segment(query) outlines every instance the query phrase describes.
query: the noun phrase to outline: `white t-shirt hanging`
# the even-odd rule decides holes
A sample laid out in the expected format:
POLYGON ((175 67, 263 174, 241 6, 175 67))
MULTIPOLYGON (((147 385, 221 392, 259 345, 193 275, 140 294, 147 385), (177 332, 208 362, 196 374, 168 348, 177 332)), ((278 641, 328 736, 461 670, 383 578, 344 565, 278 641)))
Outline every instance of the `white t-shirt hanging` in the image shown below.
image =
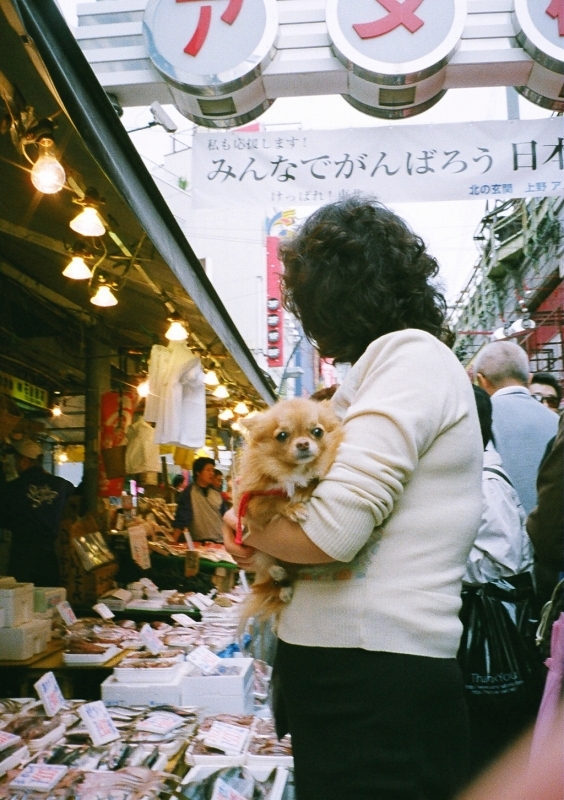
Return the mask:
POLYGON ((140 417, 129 428, 126 434, 127 441, 126 458, 126 470, 127 474, 132 474, 148 472, 157 472, 161 471, 160 451, 159 447, 154 440, 155 431, 151 425, 140 417))
POLYGON ((194 448, 202 447, 205 443, 206 418, 205 407, 205 387, 200 359, 182 342, 174 342, 167 349, 170 353, 166 370, 163 370, 163 381, 160 388, 160 399, 159 412, 156 424, 154 442, 161 444, 171 444, 183 447, 194 448))
POLYGON ((145 404, 144 418, 149 422, 157 422, 162 405, 163 395, 163 387, 168 370, 168 366, 170 361, 171 352, 168 347, 160 345, 154 345, 151 349, 149 364, 148 378, 149 384, 149 393, 146 399, 145 404))

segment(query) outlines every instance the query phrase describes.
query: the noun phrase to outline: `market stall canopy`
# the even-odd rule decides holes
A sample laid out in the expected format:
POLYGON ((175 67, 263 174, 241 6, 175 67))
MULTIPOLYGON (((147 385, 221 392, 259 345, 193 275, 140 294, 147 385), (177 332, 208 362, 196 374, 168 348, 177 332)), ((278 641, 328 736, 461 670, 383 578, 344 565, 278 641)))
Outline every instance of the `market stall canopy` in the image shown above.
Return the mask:
POLYGON ((147 353, 154 342, 166 343, 165 335, 172 315, 185 323, 190 334, 189 346, 217 366, 226 383, 260 407, 275 401, 272 385, 251 354, 124 129, 110 101, 84 57, 53 0, 0 0, 0 95, 5 116, 0 131, 0 371, 27 370, 26 379, 53 392, 57 386, 70 394, 84 394, 84 342, 86 335, 110 346, 116 357, 147 353), (45 129, 54 141, 57 155, 67 174, 62 190, 48 195, 34 189, 29 170, 37 159, 45 129), (90 202, 96 207, 105 229, 104 236, 78 235, 68 225, 90 202), (62 274, 70 260, 82 248, 94 278, 73 281, 62 274), (103 284, 119 299, 113 307, 96 307, 90 299, 103 284))

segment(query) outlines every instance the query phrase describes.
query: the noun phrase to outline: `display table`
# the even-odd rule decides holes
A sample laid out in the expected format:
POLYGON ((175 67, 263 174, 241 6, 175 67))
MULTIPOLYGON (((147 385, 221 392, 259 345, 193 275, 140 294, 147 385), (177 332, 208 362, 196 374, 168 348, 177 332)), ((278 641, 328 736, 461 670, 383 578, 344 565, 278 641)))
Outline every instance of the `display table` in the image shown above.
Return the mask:
POLYGON ((0 661, 0 681, 3 696, 24 697, 35 696, 33 685, 45 672, 54 672, 65 698, 78 697, 89 700, 100 700, 100 685, 105 678, 112 674, 114 667, 132 651, 124 650, 105 663, 98 665, 83 664, 79 665, 65 664, 63 659, 64 641, 52 639, 47 650, 25 661, 0 661))

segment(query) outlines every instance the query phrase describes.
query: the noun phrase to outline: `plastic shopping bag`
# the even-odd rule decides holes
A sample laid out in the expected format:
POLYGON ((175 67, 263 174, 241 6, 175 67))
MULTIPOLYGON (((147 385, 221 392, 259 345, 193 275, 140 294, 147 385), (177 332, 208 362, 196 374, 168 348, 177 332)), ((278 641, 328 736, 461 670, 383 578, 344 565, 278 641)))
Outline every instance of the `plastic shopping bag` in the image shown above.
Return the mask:
POLYGON ((464 630, 458 654, 458 660, 463 673, 467 700, 470 707, 492 710, 496 708, 502 714, 504 709, 533 708, 540 702, 543 680, 543 667, 534 646, 529 619, 530 603, 528 597, 505 580, 479 587, 471 587, 463 592, 463 605, 461 615, 464 630))

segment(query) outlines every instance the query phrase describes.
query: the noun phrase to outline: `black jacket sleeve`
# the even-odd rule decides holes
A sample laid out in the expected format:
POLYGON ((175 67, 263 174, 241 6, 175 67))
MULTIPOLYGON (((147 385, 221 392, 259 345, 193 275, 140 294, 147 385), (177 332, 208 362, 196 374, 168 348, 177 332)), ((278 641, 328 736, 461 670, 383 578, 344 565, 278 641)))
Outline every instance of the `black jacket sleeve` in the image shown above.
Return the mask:
POLYGON ((179 497, 175 519, 173 525, 174 528, 182 529, 186 528, 190 529, 193 517, 193 513, 191 499, 191 486, 188 486, 181 492, 179 497))

